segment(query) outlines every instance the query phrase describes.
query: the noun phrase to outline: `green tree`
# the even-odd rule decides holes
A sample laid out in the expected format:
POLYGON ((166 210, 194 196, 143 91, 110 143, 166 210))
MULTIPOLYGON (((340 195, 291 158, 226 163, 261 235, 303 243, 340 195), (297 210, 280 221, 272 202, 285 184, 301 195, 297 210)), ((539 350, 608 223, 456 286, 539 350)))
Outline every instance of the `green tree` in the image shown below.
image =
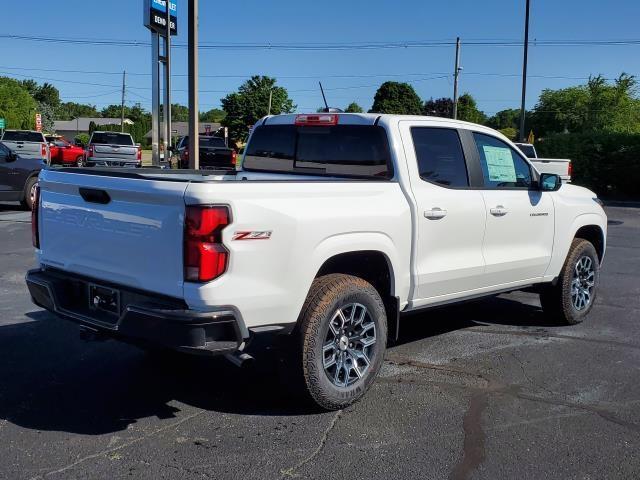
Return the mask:
POLYGON ((60 104, 60 97, 59 90, 51 84, 45 82, 42 86, 39 87, 34 97, 36 101, 47 104, 53 109, 57 108, 60 104))
POLYGON ((204 122, 217 123, 221 123, 226 116, 226 113, 223 109, 214 108, 208 111, 200 113, 200 121, 204 122))
POLYGON ((346 107, 345 112, 348 113, 362 113, 364 110, 356 102, 352 102, 346 107))
POLYGON ((42 128, 43 132, 50 133, 55 133, 55 129, 54 120, 55 116, 53 107, 47 103, 43 102, 37 102, 37 111, 41 116, 42 128))
POLYGON ((432 97, 430 100, 426 101, 423 107, 423 114, 429 116, 433 116, 447 118, 452 118, 453 114, 453 102, 451 98, 444 97, 434 100, 432 97))
POLYGON ((244 142, 248 135, 250 126, 254 125, 258 120, 267 114, 270 91, 272 95, 271 114, 291 113, 295 110, 295 106, 289 97, 287 90, 282 87, 276 86, 276 79, 265 76, 253 76, 239 87, 238 92, 232 93, 220 100, 226 116, 222 121, 222 125, 228 127, 231 140, 244 142))
POLYGON ((501 133, 514 142, 517 138, 518 134, 518 129, 517 129, 513 127, 508 127, 504 128, 498 129, 501 133))
POLYGON ((586 84, 557 90, 544 89, 531 115, 531 121, 534 132, 538 137, 556 133, 578 133, 603 131, 627 133, 640 133, 640 101, 637 97, 636 84, 636 77, 622 73, 612 84, 601 76, 591 77, 586 84))
MULTIPOLYGON (((189 119, 189 108, 186 106, 178 104, 172 104, 171 115, 172 121, 181 122, 187 122, 189 119)), ((161 110, 162 113, 162 107, 161 110)))
POLYGON ((88 145, 89 141, 89 135, 85 133, 79 133, 81 134, 77 134, 74 138, 74 141, 78 144, 85 146, 88 145))
POLYGON ((5 77, 0 77, 0 118, 5 118, 7 128, 22 129, 34 129, 35 115, 37 108, 36 102, 26 89, 22 86, 21 82, 5 77))
POLYGON ((519 129, 520 115, 520 109, 506 109, 500 111, 496 113, 487 120, 486 125, 494 129, 499 130, 511 128, 518 130, 519 129))
POLYGON ((422 113, 423 106, 420 98, 415 91, 412 86, 407 83, 389 81, 382 84, 377 91, 374 98, 374 102, 370 112, 375 113, 418 115, 422 113))
POLYGON ((466 93, 459 97, 458 104, 458 119, 474 123, 481 124, 485 123, 487 118, 485 114, 477 108, 477 104, 474 98, 470 94, 466 93))
POLYGON ((55 117, 59 120, 71 120, 80 117, 98 117, 101 116, 94 105, 81 104, 73 102, 62 102, 55 110, 55 117))

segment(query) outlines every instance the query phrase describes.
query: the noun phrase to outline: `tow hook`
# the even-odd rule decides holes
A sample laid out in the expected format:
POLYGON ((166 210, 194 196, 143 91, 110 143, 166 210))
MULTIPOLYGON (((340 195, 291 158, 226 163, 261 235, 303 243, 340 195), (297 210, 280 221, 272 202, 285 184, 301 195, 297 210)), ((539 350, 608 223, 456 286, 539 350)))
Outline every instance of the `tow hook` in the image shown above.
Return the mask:
POLYGON ((255 359, 250 355, 244 352, 238 350, 232 353, 225 354, 225 358, 236 366, 241 368, 249 365, 253 363, 255 359))

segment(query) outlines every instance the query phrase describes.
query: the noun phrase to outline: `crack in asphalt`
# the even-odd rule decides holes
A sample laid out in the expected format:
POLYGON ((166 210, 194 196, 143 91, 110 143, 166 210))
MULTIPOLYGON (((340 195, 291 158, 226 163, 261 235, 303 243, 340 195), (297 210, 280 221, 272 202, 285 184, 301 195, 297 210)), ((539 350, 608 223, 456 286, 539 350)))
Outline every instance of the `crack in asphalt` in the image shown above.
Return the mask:
POLYGON ((291 467, 281 470, 282 478, 291 477, 296 477, 296 471, 306 464, 310 462, 314 459, 321 453, 325 446, 329 435, 336 425, 341 416, 342 416, 343 410, 338 410, 332 419, 330 423, 323 433, 323 434, 318 445, 311 454, 295 465, 291 467))
MULTIPOLYGON (((385 361, 398 366, 407 365, 421 369, 468 376, 482 379, 486 382, 485 386, 457 384, 427 380, 423 382, 417 382, 399 377, 394 382, 415 385, 424 384, 458 389, 469 390, 473 392, 463 419, 463 427, 464 437, 462 453, 462 457, 449 476, 449 480, 466 480, 471 474, 485 460, 485 435, 482 425, 482 415, 488 404, 489 395, 505 395, 520 399, 557 406, 561 406, 597 415, 604 420, 633 431, 640 432, 640 425, 620 419, 612 412, 603 407, 575 402, 566 399, 556 398, 560 394, 538 387, 525 373, 525 377, 533 387, 537 387, 548 394, 552 394, 552 398, 525 392, 522 385, 506 384, 478 372, 427 363, 395 355, 388 355, 385 361)), ((386 379, 378 379, 388 383, 394 383, 386 379)), ((522 364, 518 358, 514 357, 519 363, 524 372, 522 364)))
POLYGON ((187 416, 173 423, 155 430, 147 434, 124 443, 116 447, 106 449, 96 453, 82 457, 68 465, 44 473, 31 478, 31 480, 42 479, 52 475, 65 472, 88 460, 94 459, 123 449, 135 444, 139 443, 157 434, 180 425, 206 412, 206 410, 201 410, 193 414, 187 416))

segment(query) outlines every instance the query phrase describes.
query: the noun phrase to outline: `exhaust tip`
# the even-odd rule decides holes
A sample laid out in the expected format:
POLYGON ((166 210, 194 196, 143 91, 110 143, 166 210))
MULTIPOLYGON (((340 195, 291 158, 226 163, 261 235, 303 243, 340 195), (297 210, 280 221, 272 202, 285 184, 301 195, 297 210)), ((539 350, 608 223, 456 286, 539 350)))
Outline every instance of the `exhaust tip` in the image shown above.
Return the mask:
POLYGON ((226 359, 236 366, 240 368, 244 368, 254 363, 255 360, 254 357, 244 352, 236 351, 237 352, 226 354, 225 357, 226 359))

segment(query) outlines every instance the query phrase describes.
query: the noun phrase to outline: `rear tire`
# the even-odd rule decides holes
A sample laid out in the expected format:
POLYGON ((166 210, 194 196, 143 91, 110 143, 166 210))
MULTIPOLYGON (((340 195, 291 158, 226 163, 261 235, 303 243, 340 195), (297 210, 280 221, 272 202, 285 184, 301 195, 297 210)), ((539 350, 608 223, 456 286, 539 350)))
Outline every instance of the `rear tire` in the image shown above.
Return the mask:
POLYGON ((85 161, 83 156, 78 156, 75 163, 78 168, 83 168, 85 165, 85 161))
POLYGON ((21 200, 21 204, 24 208, 28 210, 32 210, 35 196, 35 188, 38 181, 38 177, 34 176, 27 179, 25 184, 24 193, 23 199, 21 200))
POLYGON ((302 367, 305 386, 308 393, 318 406, 328 410, 342 409, 359 400, 372 384, 383 363, 387 338, 387 322, 384 304, 379 294, 372 285, 360 278, 342 274, 330 274, 314 280, 299 317, 302 367))
POLYGON ((587 240, 576 238, 572 243, 568 254, 556 284, 544 287, 540 294, 540 300, 544 313, 559 323, 563 324, 574 325, 582 322, 592 309, 595 302, 599 280, 600 263, 594 246, 587 240))

